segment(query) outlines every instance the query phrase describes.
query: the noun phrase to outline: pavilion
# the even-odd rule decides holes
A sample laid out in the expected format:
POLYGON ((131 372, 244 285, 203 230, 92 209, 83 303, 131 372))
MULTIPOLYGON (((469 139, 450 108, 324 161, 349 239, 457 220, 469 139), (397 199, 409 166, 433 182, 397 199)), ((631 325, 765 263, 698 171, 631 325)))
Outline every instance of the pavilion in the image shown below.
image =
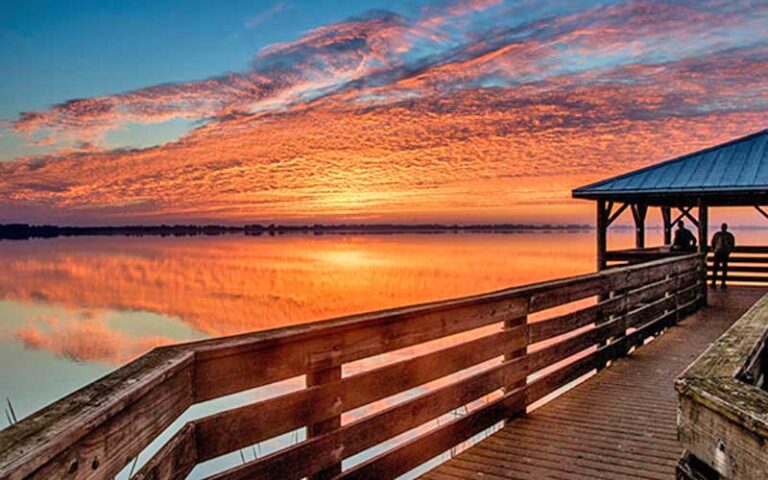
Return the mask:
MULTIPOLYGON (((768 213, 762 206, 768 205, 768 129, 728 142, 572 190, 573 198, 595 200, 597 204, 597 269, 601 270, 607 267, 608 260, 619 258, 607 251, 607 228, 628 208, 634 218, 636 254, 643 252, 661 254, 665 249, 645 249, 645 220, 649 207, 660 208, 663 221, 665 246, 671 244, 672 226, 684 217, 698 228, 699 251, 705 252, 707 248, 708 230, 708 208, 713 207, 747 206, 756 208, 767 219, 768 213)), ((760 253, 749 249, 763 247, 749 247, 741 252, 760 253)))

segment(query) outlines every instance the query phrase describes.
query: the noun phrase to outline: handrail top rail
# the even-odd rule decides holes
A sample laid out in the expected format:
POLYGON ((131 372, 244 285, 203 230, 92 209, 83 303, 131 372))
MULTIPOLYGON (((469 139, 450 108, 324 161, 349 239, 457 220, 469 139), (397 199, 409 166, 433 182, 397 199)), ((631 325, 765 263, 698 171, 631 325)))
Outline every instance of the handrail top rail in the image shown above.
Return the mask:
POLYGON ((623 275, 684 261, 702 258, 702 254, 693 253, 627 266, 612 268, 599 272, 546 281, 469 296, 345 316, 298 325, 156 348, 133 361, 36 412, 14 425, 0 431, 0 478, 5 478, 20 462, 42 453, 49 458, 59 453, 77 438, 73 438, 74 432, 82 431, 84 425, 97 426, 106 419, 114 416, 170 377, 194 364, 196 354, 229 355, 241 352, 245 349, 261 348, 335 334, 352 329, 410 318, 414 316, 508 300, 523 299, 530 305, 530 298, 556 289, 577 285, 582 282, 618 278, 623 275))
POLYGON ((457 308, 519 298, 524 298, 555 289, 601 278, 611 278, 626 273, 651 269, 653 267, 704 257, 699 253, 692 253, 631 265, 610 268, 597 272, 544 281, 483 293, 448 299, 359 313, 283 327, 223 337, 187 342, 164 348, 183 348, 198 351, 208 351, 231 341, 232 346, 274 341, 288 341, 293 337, 305 338, 336 333, 341 331, 384 321, 395 321, 407 317, 449 310, 457 308))

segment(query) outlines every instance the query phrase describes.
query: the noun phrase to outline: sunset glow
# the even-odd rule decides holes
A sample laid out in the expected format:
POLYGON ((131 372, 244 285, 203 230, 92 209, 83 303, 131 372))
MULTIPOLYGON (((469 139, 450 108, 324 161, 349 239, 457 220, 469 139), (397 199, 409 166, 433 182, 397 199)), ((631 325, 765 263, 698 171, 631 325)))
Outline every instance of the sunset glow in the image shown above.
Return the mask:
MULTIPOLYGON (((274 221, 288 223, 358 221, 363 222, 592 221, 592 207, 569 199, 570 188, 765 128, 768 109, 768 5, 764 2, 662 2, 658 1, 586 2, 564 8, 557 2, 514 2, 474 0, 395 6, 393 11, 336 9, 340 20, 289 33, 271 31, 283 15, 294 15, 309 7, 299 2, 275 4, 242 19, 241 28, 274 32, 274 41, 255 50, 250 65, 231 65, 232 74, 213 71, 205 79, 141 86, 121 93, 101 94, 41 107, 27 94, 27 106, 16 100, 2 111, 6 117, 0 150, 0 220, 69 223, 249 222, 274 221), (184 123, 180 132, 152 145, 137 146, 130 129, 166 134, 175 121, 184 123)), ((22 25, 7 25, 7 29, 24 33, 22 25)), ((13 97, 10 86, 1 93, 13 97)))

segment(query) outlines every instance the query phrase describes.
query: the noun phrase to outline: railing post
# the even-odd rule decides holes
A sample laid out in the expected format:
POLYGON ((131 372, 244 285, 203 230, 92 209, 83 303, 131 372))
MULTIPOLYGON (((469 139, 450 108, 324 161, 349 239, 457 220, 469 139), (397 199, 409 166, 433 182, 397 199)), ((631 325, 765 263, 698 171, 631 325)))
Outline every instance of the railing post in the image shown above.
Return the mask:
MULTIPOLYGON (((675 325, 680 322, 681 318, 679 307, 679 298, 678 291, 680 288, 681 279, 678 265, 675 266, 674 274, 668 274, 664 279, 669 280, 675 279, 670 290, 669 288, 664 294, 665 298, 674 297, 674 305, 671 311, 673 314, 673 322, 675 325)), ((665 313, 670 313, 671 310, 665 309, 665 313)))
MULTIPOLYGON (((525 340, 523 347, 504 354, 503 360, 504 362, 525 356, 527 352, 528 334, 527 329, 528 315, 517 316, 517 317, 504 320, 503 329, 507 330, 525 325, 522 335, 525 340)), ((527 384, 527 374, 526 377, 515 383, 505 386, 503 389, 504 393, 525 387, 527 384)), ((526 401, 521 412, 514 412, 513 416, 509 419, 525 414, 528 402, 526 401)))
POLYGON ((701 297, 699 307, 706 307, 708 304, 708 264, 707 255, 705 252, 700 260, 698 268, 698 276, 697 281, 700 282, 700 293, 701 297))
MULTIPOLYGON (((340 365, 308 372, 306 376, 307 387, 337 382, 341 380, 342 376, 342 368, 340 365)), ((341 416, 336 416, 307 426, 307 437, 312 438, 341 428, 341 416)), ((324 480, 333 478, 340 474, 342 465, 340 461, 331 465, 325 469, 309 477, 312 480, 324 480)))
MULTIPOLYGON (((597 318, 595 324, 596 327, 611 320, 611 315, 606 315, 602 308, 597 312, 597 318)), ((598 303, 614 298, 616 292, 612 290, 608 292, 600 294, 597 299, 598 303)), ((601 370, 607 366, 607 361, 605 358, 601 358, 596 364, 596 369, 601 370)), ((597 348, 600 349, 608 344, 608 339, 600 341, 596 344, 597 348)))

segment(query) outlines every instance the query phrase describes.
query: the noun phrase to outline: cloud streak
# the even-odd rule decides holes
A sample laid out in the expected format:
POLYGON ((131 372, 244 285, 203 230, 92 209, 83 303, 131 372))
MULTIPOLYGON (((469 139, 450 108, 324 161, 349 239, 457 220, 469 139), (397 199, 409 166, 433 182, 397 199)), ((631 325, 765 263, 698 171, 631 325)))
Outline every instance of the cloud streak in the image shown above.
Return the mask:
POLYGON ((253 16, 248 18, 244 23, 245 28, 255 28, 265 23, 277 15, 291 8, 287 2, 278 2, 276 5, 253 16))
POLYGON ((626 2, 553 13, 551 8, 536 18, 520 18, 521 6, 492 1, 456 2, 425 8, 417 19, 390 12, 374 12, 314 29, 296 41, 272 45, 257 54, 249 70, 195 82, 155 86, 117 95, 69 101, 43 111, 22 114, 13 123, 14 132, 38 140, 98 143, 108 131, 126 123, 156 123, 175 118, 195 119, 200 125, 176 141, 148 149, 73 151, 0 163, 0 218, 36 218, 69 221, 82 219, 127 221, 176 219, 240 221, 271 219, 292 221, 354 219, 388 220, 508 218, 531 206, 565 202, 569 188, 601 176, 708 145, 764 127, 768 108, 768 37, 763 26, 768 20, 768 7, 762 2, 626 2), (541 182, 541 188, 530 189, 531 182, 541 182))

